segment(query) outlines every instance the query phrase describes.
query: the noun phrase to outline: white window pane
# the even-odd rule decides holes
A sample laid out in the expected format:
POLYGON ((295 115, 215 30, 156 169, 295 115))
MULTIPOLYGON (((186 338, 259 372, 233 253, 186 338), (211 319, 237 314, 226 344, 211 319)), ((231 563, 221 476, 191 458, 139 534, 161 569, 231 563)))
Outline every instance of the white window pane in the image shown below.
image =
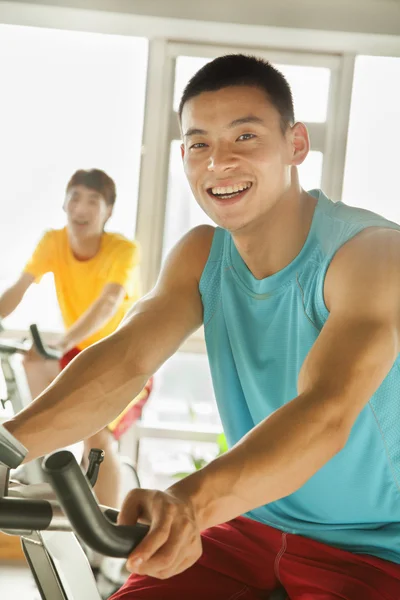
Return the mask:
POLYGON ((143 422, 149 424, 156 422, 169 423, 184 423, 215 426, 220 424, 212 383, 207 356, 199 353, 178 352, 165 363, 156 374, 154 388, 143 412, 143 422))
POLYGON ((212 59, 201 57, 178 56, 176 60, 175 79, 174 96, 173 107, 174 111, 178 112, 179 105, 184 89, 189 81, 195 74, 199 70, 206 64, 212 60, 212 59))
MULTIPOLYGON (((329 68, 293 65, 275 64, 276 67, 285 75, 292 89, 296 119, 300 121, 309 122, 326 122, 328 104, 331 72, 329 68)), ((211 60, 203 57, 196 57, 178 56, 176 62, 174 100, 173 107, 176 112, 178 109, 180 100, 185 87, 192 76, 201 68, 211 60)))
POLYGON ((150 438, 142 438, 140 442, 138 471, 142 487, 150 489, 166 489, 181 478, 183 474, 187 474, 194 471, 193 459, 202 459, 208 463, 218 455, 218 445, 214 443, 196 442, 168 439, 150 438))
POLYGON ((292 90, 296 120, 304 122, 326 122, 327 114, 331 73, 329 68, 305 66, 276 64, 275 66, 285 75, 292 90))
POLYGON ((218 444, 208 441, 190 441, 190 432, 187 440, 175 439, 167 439, 173 434, 163 431, 166 427, 172 432, 175 428, 190 429, 194 428, 196 432, 207 436, 211 434, 214 440, 222 428, 215 400, 208 361, 205 354, 178 352, 163 365, 155 375, 153 392, 143 410, 142 423, 144 427, 148 426, 153 431, 157 431, 157 425, 163 426, 158 438, 141 438, 139 456, 139 474, 143 486, 165 489, 177 479, 176 474, 193 472, 194 468, 194 459, 202 459, 209 463, 218 453, 218 444))
POLYGON ((300 183, 303 189, 309 190, 321 187, 321 183, 323 164, 323 153, 318 151, 310 151, 306 159, 303 164, 299 166, 298 170, 299 174, 300 183))
POLYGON ((196 201, 192 193, 185 174, 183 168, 180 149, 180 140, 175 140, 171 142, 170 154, 166 214, 163 247, 163 255, 165 256, 181 237, 190 229, 202 223, 210 224, 214 224, 210 218, 205 214, 196 201))
MULTIPOLYGON (((135 231, 147 65, 147 39, 140 38, 0 25, 0 77, 2 84, 0 119, 0 161, 2 172, 2 213, 0 243, 1 256, 8 256, 0 265, 0 284, 2 288, 19 273, 45 229, 62 226, 64 222, 63 203, 65 187, 72 174, 79 168, 97 168, 105 170, 117 183, 117 198, 114 214, 106 227, 132 238, 135 231)), ((6 323, 10 326, 23 326, 34 320, 47 329, 57 316, 48 311, 46 284, 40 284, 28 303, 6 323)))
POLYGON ((343 195, 341 199, 348 204, 365 208, 379 213, 396 222, 400 222, 400 202, 396 191, 398 187, 399 157, 398 142, 400 135, 400 58, 359 56, 356 61, 345 170, 343 195))

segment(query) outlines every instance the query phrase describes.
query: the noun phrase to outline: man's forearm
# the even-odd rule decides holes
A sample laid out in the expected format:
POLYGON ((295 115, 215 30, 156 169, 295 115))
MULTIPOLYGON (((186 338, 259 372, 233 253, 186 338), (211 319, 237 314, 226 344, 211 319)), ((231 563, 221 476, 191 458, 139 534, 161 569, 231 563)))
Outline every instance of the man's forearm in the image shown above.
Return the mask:
POLYGON ((75 347, 81 342, 89 337, 103 327, 114 315, 118 309, 120 303, 106 298, 100 298, 93 303, 93 304, 74 324, 66 333, 63 338, 63 341, 65 346, 64 350, 67 351, 75 347))
POLYGON ((194 504, 201 530, 227 521, 252 509, 277 500, 296 491, 342 448, 347 438, 339 422, 328 418, 329 410, 321 399, 315 399, 299 396, 276 412, 256 427, 228 452, 215 460, 202 470, 195 473, 171 487, 170 492, 189 497, 194 504))
POLYGON ((76 442, 88 437, 104 427, 115 418, 140 391, 146 383, 148 375, 140 372, 138 368, 124 360, 128 353, 129 336, 122 330, 89 348, 76 358, 33 403, 4 425, 29 450, 28 461, 54 450, 76 442))
POLYGON ((12 287, 6 290, 0 297, 0 318, 4 318, 11 314, 17 307, 21 301, 24 294, 18 290, 16 286, 12 286, 12 287))

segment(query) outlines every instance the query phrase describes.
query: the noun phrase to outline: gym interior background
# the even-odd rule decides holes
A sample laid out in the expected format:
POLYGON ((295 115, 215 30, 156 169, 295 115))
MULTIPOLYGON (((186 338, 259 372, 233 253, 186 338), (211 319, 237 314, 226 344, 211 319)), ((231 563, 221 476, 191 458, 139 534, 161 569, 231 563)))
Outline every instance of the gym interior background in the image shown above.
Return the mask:
MULTIPOLYGON (((63 225, 62 203, 65 184, 75 169, 97 167, 109 173, 117 183, 118 196, 115 210, 107 228, 140 240, 143 252, 142 271, 146 290, 152 288, 167 251, 186 230, 207 220, 192 198, 181 167, 176 112, 182 88, 198 68, 217 55, 239 51, 265 56, 285 73, 293 89, 297 119, 308 124, 313 149, 300 171, 303 188, 322 187, 333 199, 374 210, 400 223, 400 203, 394 193, 398 180, 398 141, 400 134, 400 0, 250 0, 240 3, 230 0, 203 0, 199 3, 182 0, 33 0, 24 2, 0 2, 0 161, 1 167, 0 240, 0 292, 21 269, 45 229, 63 225)), ((193 336, 156 376, 154 392, 145 410, 141 430, 132 431, 125 443, 132 455, 139 449, 139 472, 144 486, 166 487, 176 473, 193 469, 192 456, 209 460, 218 452, 214 439, 220 430, 205 353, 202 331, 193 336)), ((33 321, 45 332, 58 332, 61 326, 51 277, 46 276, 39 286, 33 286, 16 312, 6 322, 17 336, 33 321)))

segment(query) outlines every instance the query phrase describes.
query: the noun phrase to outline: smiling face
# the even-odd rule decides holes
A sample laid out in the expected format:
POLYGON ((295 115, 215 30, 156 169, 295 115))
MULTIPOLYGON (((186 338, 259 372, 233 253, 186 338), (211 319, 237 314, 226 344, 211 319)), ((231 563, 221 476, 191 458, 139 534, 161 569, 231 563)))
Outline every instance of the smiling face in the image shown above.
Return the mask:
POLYGON ((306 127, 300 123, 288 128, 286 132, 282 132, 280 114, 267 97, 264 91, 256 87, 232 86, 215 91, 202 93, 188 100, 183 108, 181 122, 183 136, 182 153, 185 172, 196 200, 211 219, 218 225, 232 232, 236 232, 250 228, 256 223, 261 223, 282 196, 290 190, 292 185, 292 167, 302 163, 309 149, 306 127))
POLYGON ((76 185, 71 187, 68 191, 64 205, 64 209, 67 216, 68 229, 73 233, 76 238, 82 239, 101 236, 106 222, 110 216, 112 211, 112 206, 108 205, 104 197, 97 191, 82 185, 76 185))

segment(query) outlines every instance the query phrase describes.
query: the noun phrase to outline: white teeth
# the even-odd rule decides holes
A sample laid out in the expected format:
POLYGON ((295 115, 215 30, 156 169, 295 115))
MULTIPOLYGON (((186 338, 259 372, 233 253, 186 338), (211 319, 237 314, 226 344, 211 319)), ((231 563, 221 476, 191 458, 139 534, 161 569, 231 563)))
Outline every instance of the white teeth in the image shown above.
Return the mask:
POLYGON ((216 195, 220 195, 236 193, 240 191, 242 191, 251 187, 251 183, 241 183, 237 184, 232 185, 234 186, 220 187, 220 186, 211 188, 212 193, 216 195))

